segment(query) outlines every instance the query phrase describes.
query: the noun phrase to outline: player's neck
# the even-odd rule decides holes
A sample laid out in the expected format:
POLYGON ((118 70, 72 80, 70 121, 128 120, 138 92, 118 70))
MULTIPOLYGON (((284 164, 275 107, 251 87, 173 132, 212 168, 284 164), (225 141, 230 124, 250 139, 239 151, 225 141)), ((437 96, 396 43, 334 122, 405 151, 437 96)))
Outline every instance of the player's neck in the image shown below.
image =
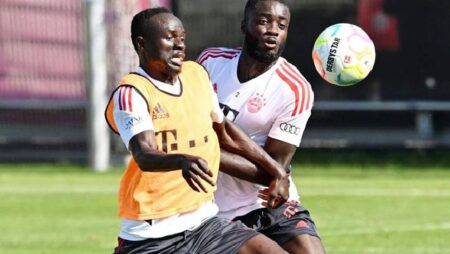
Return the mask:
POLYGON ((172 72, 174 73, 165 73, 151 68, 147 66, 141 64, 140 67, 152 78, 162 82, 170 85, 174 85, 176 82, 178 77, 178 73, 172 72))
POLYGON ((262 74, 268 70, 277 62, 276 60, 272 62, 268 63, 265 63, 257 60, 251 57, 248 53, 243 50, 238 62, 237 74, 238 80, 242 83, 246 82, 252 79, 257 77, 262 74))

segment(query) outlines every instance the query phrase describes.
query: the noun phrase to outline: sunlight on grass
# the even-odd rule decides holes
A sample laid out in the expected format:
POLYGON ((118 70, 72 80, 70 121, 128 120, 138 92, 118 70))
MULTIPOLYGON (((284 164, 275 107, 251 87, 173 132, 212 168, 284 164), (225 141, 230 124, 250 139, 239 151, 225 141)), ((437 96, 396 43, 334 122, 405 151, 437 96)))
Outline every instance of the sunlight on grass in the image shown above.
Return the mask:
MULTIPOLYGON (((378 253, 382 254, 439 253, 450 253, 450 169, 443 163, 425 168, 410 167, 395 160, 384 164, 349 161, 347 164, 343 161, 334 164, 320 163, 308 159, 295 161, 293 169, 293 177, 302 196, 302 202, 311 212, 328 252, 332 254, 347 254, 378 253)), ((0 223, 2 230, 0 237, 1 253, 6 254, 34 253, 39 254, 81 253, 86 254, 111 253, 116 244, 116 239, 120 224, 116 214, 117 190, 122 170, 115 170, 105 173, 95 173, 83 167, 67 165, 9 165, 0 165, 0 223)))

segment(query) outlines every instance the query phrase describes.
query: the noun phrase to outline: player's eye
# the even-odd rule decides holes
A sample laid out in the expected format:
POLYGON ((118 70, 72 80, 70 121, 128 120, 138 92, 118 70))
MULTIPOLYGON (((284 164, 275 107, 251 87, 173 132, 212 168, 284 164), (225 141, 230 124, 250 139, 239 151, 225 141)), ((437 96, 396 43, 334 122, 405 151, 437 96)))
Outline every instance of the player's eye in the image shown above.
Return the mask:
POLYGON ((285 30, 286 29, 286 25, 281 23, 280 22, 279 27, 281 30, 285 30))
POLYGON ((259 23, 257 24, 264 25, 268 24, 268 20, 266 19, 261 19, 257 22, 259 23))

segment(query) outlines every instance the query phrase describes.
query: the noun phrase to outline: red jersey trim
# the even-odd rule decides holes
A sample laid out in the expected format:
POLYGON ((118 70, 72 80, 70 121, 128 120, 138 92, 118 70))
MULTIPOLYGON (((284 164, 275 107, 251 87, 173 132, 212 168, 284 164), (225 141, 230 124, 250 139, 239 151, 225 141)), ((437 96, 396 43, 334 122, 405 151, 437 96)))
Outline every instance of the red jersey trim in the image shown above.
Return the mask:
POLYGON ((275 71, 278 75, 291 89, 294 93, 295 99, 295 104, 294 109, 291 116, 294 116, 301 113, 305 110, 310 110, 310 105, 311 89, 307 81, 302 77, 300 73, 293 68, 287 61, 283 61, 279 68, 275 71), (301 88, 301 94, 299 93, 301 88))
POLYGON ((240 53, 240 50, 227 49, 215 48, 207 48, 207 49, 203 51, 199 57, 198 56, 197 62, 201 64, 208 59, 212 57, 213 58, 223 57, 224 58, 231 59, 233 58, 240 53))
POLYGON ((198 64, 203 64, 203 62, 210 58, 216 58, 223 57, 221 58, 231 59, 238 55, 238 53, 234 54, 220 53, 207 53, 201 60, 200 58, 198 64))
POLYGON ((207 48, 200 54, 199 58, 201 58, 204 54, 209 53, 230 53, 232 54, 241 52, 241 50, 239 49, 233 49, 215 48, 207 48))
POLYGON ((312 90, 311 86, 309 83, 297 69, 293 67, 293 65, 286 61, 284 61, 284 62, 286 66, 292 73, 297 74, 296 77, 300 80, 302 85, 304 85, 306 90, 306 94, 305 94, 307 99, 305 109, 308 110, 311 108, 311 98, 313 93, 312 90))
POLYGON ((123 111, 127 111, 132 112, 132 88, 127 86, 123 86, 125 87, 120 87, 119 92, 119 96, 118 100, 119 104, 119 110, 123 111))
POLYGON ((119 90, 119 96, 118 100, 119 104, 119 110, 123 110, 122 101, 122 93, 124 89, 122 89, 122 86, 119 90))
POLYGON ((295 97, 295 106, 293 111, 292 112, 291 116, 295 116, 298 108, 299 97, 299 93, 298 86, 290 79, 284 74, 280 71, 280 69, 279 67, 276 71, 276 72, 281 79, 286 82, 287 86, 288 84, 289 86, 294 93, 295 97))
POLYGON ((301 100, 298 113, 299 113, 303 112, 304 108, 305 97, 305 88, 304 84, 300 81, 298 77, 294 75, 291 71, 288 70, 285 64, 284 62, 281 66, 281 68, 288 76, 289 80, 298 86, 300 86, 301 92, 301 100))

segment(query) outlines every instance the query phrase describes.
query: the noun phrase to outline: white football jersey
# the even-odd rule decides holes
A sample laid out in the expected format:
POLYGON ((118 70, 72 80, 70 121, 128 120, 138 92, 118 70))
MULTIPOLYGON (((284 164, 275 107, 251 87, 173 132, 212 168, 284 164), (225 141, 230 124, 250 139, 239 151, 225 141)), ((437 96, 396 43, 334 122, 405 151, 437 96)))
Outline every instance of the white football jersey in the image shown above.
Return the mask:
MULTIPOLYGON (((225 116, 236 124, 253 140, 263 147, 268 137, 299 146, 307 122, 311 114, 314 99, 314 95, 310 85, 295 67, 282 57, 268 70, 262 74, 242 84, 237 78, 237 69, 241 50, 224 48, 207 48, 199 57, 197 61, 205 67, 209 73, 214 89, 218 95, 219 103, 225 116)), ((262 207, 262 200, 257 197, 258 191, 263 187, 219 172, 218 183, 218 188, 215 194, 215 198, 220 210, 219 216, 231 219, 237 216, 245 215, 249 212, 262 207)), ((290 198, 298 201, 299 197, 295 185, 291 179, 290 198)))

